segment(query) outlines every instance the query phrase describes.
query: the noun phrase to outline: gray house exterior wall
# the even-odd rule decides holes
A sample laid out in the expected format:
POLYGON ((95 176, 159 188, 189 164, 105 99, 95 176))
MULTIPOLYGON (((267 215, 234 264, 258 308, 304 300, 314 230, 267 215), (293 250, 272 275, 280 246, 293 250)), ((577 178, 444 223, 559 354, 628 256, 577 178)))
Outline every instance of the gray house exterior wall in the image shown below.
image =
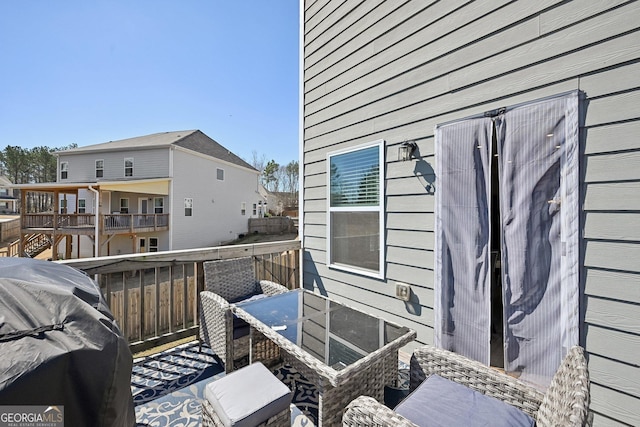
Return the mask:
POLYGON ((311 0, 301 2, 302 64, 302 207, 301 235, 304 248, 304 286, 418 330, 416 345, 433 343, 434 267, 434 196, 429 186, 435 186, 434 129, 435 125, 577 89, 584 98, 581 103, 581 277, 583 313, 581 344, 588 350, 594 425, 640 425, 640 227, 640 34, 640 5, 633 1, 456 1, 347 1, 311 0), (327 153, 383 138, 386 149, 385 171, 386 221, 385 277, 381 280, 327 268, 327 153), (420 161, 398 162, 398 145, 407 139, 417 141, 420 161), (395 282, 409 283, 414 294, 409 304, 395 298, 395 282))
MULTIPOLYGON (((248 218, 259 216, 253 213, 253 205, 266 200, 258 192, 258 171, 200 131, 167 132, 99 144, 58 152, 58 183, 94 183, 99 188, 101 183, 125 184, 109 191, 110 210, 106 205, 101 213, 111 213, 120 211, 120 198, 127 198, 129 202, 128 214, 140 214, 140 199, 148 200, 148 213, 154 213, 153 198, 163 197, 163 213, 169 214, 169 231, 163 231, 116 235, 109 240, 108 248, 101 244, 102 254, 124 254, 140 251, 140 238, 146 239, 147 251, 150 238, 158 238, 157 250, 161 251, 213 246, 236 238, 241 234, 248 232, 248 218), (136 181, 155 180, 168 183, 168 194, 147 193, 135 188, 136 181), (133 176, 126 177, 124 171, 125 158, 134 158, 133 176), (104 160, 103 177, 95 177, 95 160, 104 160), (184 198, 190 198, 193 202, 192 216, 185 216, 184 198), (68 163, 67 179, 60 179, 60 165, 63 161, 68 163), (224 180, 219 180, 217 176, 218 170, 224 170, 224 180)), ((92 256, 92 240, 86 236, 73 236, 74 255, 79 251, 81 256, 92 256)), ((86 213, 94 213, 95 200, 92 192, 82 189, 78 197, 86 199, 86 213)), ((76 199, 74 195, 64 195, 68 200, 68 213, 75 213, 76 199)), ((64 249, 61 242, 60 252, 64 249)))
POLYGON ((66 161, 69 165, 68 176, 66 180, 61 178, 59 173, 57 182, 89 182, 96 179, 95 160, 104 160, 103 177, 98 179, 105 180, 139 179, 163 177, 167 177, 169 173, 169 151, 165 146, 164 148, 129 150, 131 151, 112 151, 69 154, 60 154, 58 160, 58 170, 60 170, 59 164, 66 161), (125 177, 124 158, 134 158, 134 166, 133 177, 125 177))

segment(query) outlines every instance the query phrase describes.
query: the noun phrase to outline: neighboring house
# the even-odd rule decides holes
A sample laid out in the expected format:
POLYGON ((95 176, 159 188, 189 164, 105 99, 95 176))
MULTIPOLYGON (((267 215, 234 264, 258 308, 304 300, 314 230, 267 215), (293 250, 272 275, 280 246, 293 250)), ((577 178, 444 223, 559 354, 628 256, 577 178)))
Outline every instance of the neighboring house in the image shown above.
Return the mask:
POLYGON ((264 217, 269 211, 269 203, 273 202, 270 197, 270 192, 261 184, 259 184, 259 189, 258 191, 262 199, 253 207, 255 212, 257 213, 258 217, 264 217))
POLYGON ((160 133, 66 150, 57 152, 58 178, 56 183, 25 185, 19 186, 24 195, 28 191, 54 193, 60 207, 53 213, 22 213, 22 245, 26 248, 34 235, 46 235, 55 248, 53 257, 76 258, 134 253, 173 250, 212 246, 234 239, 248 230, 248 218, 259 216, 251 207, 266 201, 258 192, 258 171, 199 130, 160 133))
POLYGON ((290 216, 297 217, 297 194, 293 194, 288 192, 271 192, 267 191, 267 210, 271 215, 280 216, 290 216))
POLYGON ((301 235, 304 251, 303 286, 417 330, 416 345, 435 344, 499 367, 544 387, 569 345, 581 344, 588 352, 594 425, 640 425, 640 139, 640 4, 627 1, 489 1, 406 2, 314 0, 301 2, 302 72, 301 235), (408 302, 403 299, 407 285, 410 289, 408 302))
POLYGON ((0 176, 0 214, 12 214, 17 212, 19 199, 14 195, 14 190, 15 186, 6 176, 0 176))

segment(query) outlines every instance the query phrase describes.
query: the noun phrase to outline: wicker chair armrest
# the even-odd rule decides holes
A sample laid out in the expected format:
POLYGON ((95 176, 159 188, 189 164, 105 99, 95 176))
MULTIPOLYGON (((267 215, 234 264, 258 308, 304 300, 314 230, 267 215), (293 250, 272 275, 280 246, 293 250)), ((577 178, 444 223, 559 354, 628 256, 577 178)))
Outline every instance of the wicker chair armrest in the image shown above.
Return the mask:
POLYGON ((472 389, 510 404, 523 411, 535 419, 544 395, 539 390, 493 368, 452 352, 430 346, 424 346, 415 350, 411 358, 410 367, 410 389, 414 390, 426 377, 435 374, 466 386, 472 389))
POLYGON ((342 422, 342 426, 357 427, 381 426, 402 427, 417 427, 415 424, 377 401, 373 398, 368 396, 359 396, 348 405, 343 415, 342 422))
POLYGON ((279 284, 271 281, 265 280, 260 280, 258 284, 259 288, 260 288, 261 292, 267 295, 275 295, 287 292, 289 290, 284 286, 279 284))
POLYGON ((230 312, 230 304, 222 297, 210 291, 202 291, 200 294, 201 310, 200 315, 200 336, 203 341, 207 343, 216 354, 224 360, 226 353, 226 336, 232 326, 230 312))
POLYGON ((222 311, 227 311, 230 307, 230 303, 219 295, 213 292, 207 291, 202 291, 200 294, 203 307, 205 304, 210 305, 216 309, 220 309, 222 311))

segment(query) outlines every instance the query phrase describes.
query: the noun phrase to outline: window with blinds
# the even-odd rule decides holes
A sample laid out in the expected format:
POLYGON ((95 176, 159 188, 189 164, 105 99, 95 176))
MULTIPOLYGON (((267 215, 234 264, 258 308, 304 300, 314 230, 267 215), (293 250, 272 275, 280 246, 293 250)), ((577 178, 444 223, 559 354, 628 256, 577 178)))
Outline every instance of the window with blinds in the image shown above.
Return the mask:
POLYGON ((330 267, 339 268, 377 277, 383 277, 384 218, 383 193, 383 142, 382 140, 347 150, 328 153, 328 186, 329 190, 328 211, 328 258, 330 267))

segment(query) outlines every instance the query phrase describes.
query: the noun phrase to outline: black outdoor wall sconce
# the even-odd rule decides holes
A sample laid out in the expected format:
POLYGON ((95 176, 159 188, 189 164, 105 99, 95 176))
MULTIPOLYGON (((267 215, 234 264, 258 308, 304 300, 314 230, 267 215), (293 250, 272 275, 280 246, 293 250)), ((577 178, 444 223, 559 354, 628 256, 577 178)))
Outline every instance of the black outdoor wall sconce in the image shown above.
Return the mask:
POLYGON ((417 149, 417 144, 413 141, 405 141, 401 143, 398 149, 398 159, 401 161, 407 161, 415 158, 415 152, 417 149))

